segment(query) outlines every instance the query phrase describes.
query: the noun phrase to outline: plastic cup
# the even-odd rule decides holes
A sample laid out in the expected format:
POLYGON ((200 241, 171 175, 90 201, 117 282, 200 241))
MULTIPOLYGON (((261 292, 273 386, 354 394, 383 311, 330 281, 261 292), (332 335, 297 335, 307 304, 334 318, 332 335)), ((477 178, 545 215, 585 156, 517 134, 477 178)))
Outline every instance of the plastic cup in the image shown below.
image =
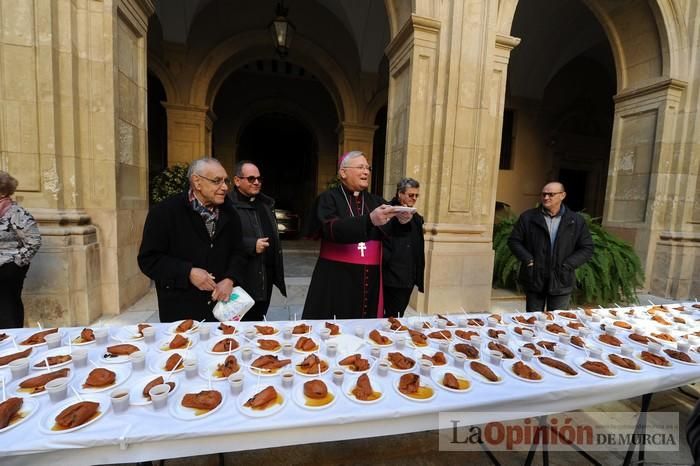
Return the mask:
POLYGON ((527 362, 531 360, 534 356, 534 350, 530 349, 531 348, 521 347, 520 350, 521 359, 525 362, 527 362))
POLYGON ((658 354, 661 350, 661 346, 658 342, 649 341, 647 347, 649 352, 656 354, 658 354))
POLYGON ((110 398, 112 407, 115 413, 123 413, 128 409, 129 405, 130 392, 126 389, 119 388, 114 390, 110 393, 110 398))
POLYGON ((417 319, 412 322, 412 327, 414 330, 421 331, 423 327, 423 322, 419 319, 417 319))
POLYGON ((155 342, 156 336, 156 329, 153 327, 147 327, 142 330, 144 337, 145 342, 150 343, 151 343, 155 342))
POLYGON ((494 317, 488 317, 487 320, 487 326, 489 327, 493 327, 497 326, 499 320, 494 317))
POLYGON ((185 358, 183 363, 184 367, 185 375, 187 379, 191 379, 196 378, 198 374, 197 371, 197 366, 198 366, 196 358, 185 358))
POLYGON ((543 332, 545 328, 545 322, 543 321, 539 320, 535 322, 535 327, 538 332, 543 332))
POLYGON ((208 340, 210 336, 210 327, 202 322, 199 327, 199 335, 201 340, 204 341, 208 340))
MULTIPOLYGON (((337 347, 338 347, 337 343, 331 342, 330 342, 326 344, 326 353, 328 357, 335 357, 337 353, 337 347)), ((289 350, 291 355, 291 344, 289 344, 290 348, 289 350)))
POLYGON ((677 347, 678 351, 686 353, 689 351, 690 347, 690 343, 686 341, 683 341, 679 340, 677 344, 677 347))
POLYGON ((545 322, 547 319, 546 314, 545 316, 544 312, 538 312, 537 311, 536 316, 537 321, 541 322, 545 322))
POLYGON ((360 338, 364 338, 365 330, 363 326, 356 326, 354 332, 355 330, 355 335, 360 338))
POLYGON ((242 348, 241 352, 242 360, 244 361, 248 361, 251 359, 252 355, 252 348, 248 346, 246 346, 242 348))
POLYGON ((61 340, 61 335, 57 332, 55 333, 49 334, 44 337, 45 340, 49 349, 55 348, 60 346, 61 340))
POLYGON ((454 354, 454 366, 460 369, 463 369, 466 359, 466 355, 458 352, 454 354))
POLYGON ((564 344, 568 344, 570 341, 570 336, 567 334, 560 333, 558 336, 558 339, 560 343, 564 344))
POLYGON ((480 336, 477 335, 473 335, 470 339, 471 344, 477 348, 480 348, 482 344, 482 340, 480 336))
POLYGON ((382 330, 385 331, 390 331, 391 327, 391 322, 390 322, 387 320, 383 320, 380 325, 382 330))
POLYGON ((345 371, 341 368, 337 368, 333 370, 333 374, 332 378, 334 383, 337 385, 342 385, 344 377, 345 371))
POLYGON ((555 349, 554 350, 554 355, 558 358, 562 359, 566 358, 566 357, 568 353, 568 349, 566 346, 562 345, 556 345, 555 349))
POLYGON ((593 314, 592 319, 593 322, 596 323, 600 322, 601 320, 601 316, 597 314, 593 314))
POLYGON ((580 328, 578 332, 580 337, 582 338, 586 338, 587 337, 591 334, 591 330, 587 328, 580 328))
POLYGON ((498 342, 504 345, 508 345, 509 341, 509 338, 507 334, 499 334, 497 338, 498 342))
POLYGON ((420 374, 426 377, 429 377, 432 369, 433 367, 433 362, 430 360, 425 359, 421 359, 420 362, 420 374))
POLYGON ((377 366, 377 371, 378 375, 382 376, 386 376, 388 374, 389 364, 387 361, 383 360, 379 361, 379 362, 377 366))
POLYGON ((623 345, 620 347, 620 351, 623 356, 627 356, 628 357, 632 356, 634 349, 629 345, 623 345))
POLYGON ((602 355, 602 349, 598 347, 589 347, 588 352, 590 357, 596 359, 601 359, 602 355))
POLYGON ((286 370, 286 371, 282 373, 281 377, 282 379, 282 383, 283 387, 287 388, 291 388, 293 386, 294 380, 294 373, 290 370, 286 370))
POLYGON ((402 349, 405 347, 406 343, 406 338, 402 336, 400 336, 396 338, 396 340, 395 347, 398 349, 402 349))
MULTIPOLYGON (((282 349, 283 355, 288 356, 290 356, 292 353, 293 349, 293 345, 290 343, 285 343, 282 345, 282 349)), ((327 352, 328 350, 328 345, 327 347, 327 352)))
POLYGON ((695 335, 691 335, 687 337, 689 342, 692 346, 696 346, 700 345, 700 337, 695 335))
POLYGON ((438 328, 441 329, 445 329, 447 326, 447 321, 443 319, 438 319, 437 322, 438 328))
POLYGON ((610 325, 606 325, 605 332, 607 334, 611 336, 614 336, 616 333, 616 329, 614 326, 610 325))
POLYGON ((241 374, 232 374, 227 378, 228 380, 231 392, 233 395, 237 395, 241 393, 243 388, 244 376, 241 374))
POLYGON ((449 342, 447 341, 440 341, 439 343, 439 347, 440 351, 445 352, 447 352, 449 348, 449 342))
POLYGON ((64 377, 60 378, 54 379, 45 384, 45 388, 48 394, 51 401, 56 402, 61 401, 66 398, 69 379, 64 377))
POLYGON ((97 344, 103 344, 107 343, 108 333, 108 328, 104 327, 98 327, 93 329, 94 334, 95 336, 95 340, 97 344))
POLYGON ((10 369, 13 379, 17 379, 23 377, 27 375, 29 370, 29 358, 21 358, 10 362, 8 365, 10 369))
POLYGON ((132 369, 136 371, 140 371, 145 369, 145 360, 146 354, 142 351, 135 351, 129 355, 129 359, 132 365, 132 369))
POLYGON ((327 328, 322 328, 319 332, 320 335, 322 340, 326 340, 330 338, 331 333, 331 329, 327 328))
POLYGON ((468 321, 466 317, 462 317, 458 319, 458 323, 459 327, 463 327, 462 328, 467 326, 467 323, 468 321))
POLYGON ((256 334, 256 330, 253 328, 247 328, 244 333, 245 337, 249 339, 253 339, 254 338, 256 334))
POLYGON ((149 390, 149 396, 151 397, 152 403, 154 410, 161 410, 167 406, 167 401, 170 391, 170 386, 166 384, 160 384, 153 387, 149 390))
POLYGON ((74 367, 79 368, 85 367, 87 364, 88 351, 84 349, 80 348, 74 348, 71 354, 72 360, 74 367))
POLYGON ((371 356, 378 359, 381 355, 381 349, 377 347, 372 347, 370 350, 370 352, 371 356))
POLYGON ((289 339, 293 338, 292 337, 293 328, 291 327, 287 327, 283 329, 283 338, 288 340, 289 339))
POLYGON ((489 362, 493 365, 499 367, 503 358, 503 354, 499 351, 492 350, 488 352, 489 358, 489 362))

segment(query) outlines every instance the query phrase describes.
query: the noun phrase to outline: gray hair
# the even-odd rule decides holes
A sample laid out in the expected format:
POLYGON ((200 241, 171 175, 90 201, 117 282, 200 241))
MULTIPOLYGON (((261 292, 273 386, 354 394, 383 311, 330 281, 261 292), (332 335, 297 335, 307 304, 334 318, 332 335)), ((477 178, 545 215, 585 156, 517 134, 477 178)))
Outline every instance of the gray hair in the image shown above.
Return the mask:
POLYGON ((211 164, 215 164, 221 166, 221 162, 217 159, 212 157, 203 157, 193 161, 190 165, 187 173, 187 177, 191 184, 193 175, 198 175, 201 169, 203 169, 205 165, 211 164))
POLYGON ((361 157, 366 157, 364 153, 361 151, 350 151, 343 155, 340 161, 340 164, 339 169, 348 167, 351 160, 361 157))
POLYGON ((18 183, 17 179, 13 177, 8 173, 4 171, 0 171, 0 197, 8 197, 14 194, 16 190, 18 183))
POLYGON ((243 177, 243 170, 242 170, 244 166, 249 164, 254 166, 257 167, 255 163, 250 160, 245 159, 238 162, 235 166, 235 175, 239 177, 243 177))
POLYGON ((402 178, 397 184, 396 187, 397 188, 396 193, 405 193, 406 189, 411 188, 420 188, 420 183, 416 180, 409 177, 402 178))

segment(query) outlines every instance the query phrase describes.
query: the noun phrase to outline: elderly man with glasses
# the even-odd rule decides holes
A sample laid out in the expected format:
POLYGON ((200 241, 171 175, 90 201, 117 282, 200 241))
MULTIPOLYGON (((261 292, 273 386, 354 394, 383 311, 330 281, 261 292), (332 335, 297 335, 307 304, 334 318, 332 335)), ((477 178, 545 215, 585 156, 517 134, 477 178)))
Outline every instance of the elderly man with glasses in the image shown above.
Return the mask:
POLYGON ((242 285, 255 301, 255 305, 247 312, 242 320, 251 321, 261 321, 266 314, 269 307, 273 284, 286 296, 286 290, 284 278, 282 250, 274 212, 274 199, 261 192, 262 180, 259 169, 254 163, 248 160, 243 160, 236 163, 234 181, 235 187, 230 194, 233 204, 241 219, 243 246, 248 259, 248 265, 242 285))
MULTIPOLYGON (((420 293, 424 292, 424 273, 425 261, 424 254, 423 217, 415 212, 410 223, 409 221, 410 233, 403 235, 396 235, 383 240, 383 283, 385 316, 397 317, 404 312, 409 302, 414 287, 415 285, 420 293)), ((412 178, 402 178, 398 183, 395 197, 390 201, 390 205, 399 206, 414 207, 419 196, 420 185, 418 181, 412 178)))
POLYGON ((563 184, 558 182, 549 182, 543 188, 541 194, 541 203, 539 207, 525 211, 519 218, 511 234, 508 243, 513 254, 521 261, 519 281, 526 291, 526 311, 531 312, 568 308, 571 294, 576 285, 575 269, 587 262, 593 255, 593 242, 584 218, 563 204, 566 194, 563 184))
POLYGON ((246 263, 242 245, 241 221, 228 196, 230 181, 225 170, 218 160, 211 158, 201 158, 191 163, 188 174, 190 189, 163 201, 150 210, 146 219, 137 263, 144 274, 156 282, 160 322, 171 322, 182 319, 190 319, 215 321, 212 311, 217 301, 229 300, 233 288, 242 278, 246 263))

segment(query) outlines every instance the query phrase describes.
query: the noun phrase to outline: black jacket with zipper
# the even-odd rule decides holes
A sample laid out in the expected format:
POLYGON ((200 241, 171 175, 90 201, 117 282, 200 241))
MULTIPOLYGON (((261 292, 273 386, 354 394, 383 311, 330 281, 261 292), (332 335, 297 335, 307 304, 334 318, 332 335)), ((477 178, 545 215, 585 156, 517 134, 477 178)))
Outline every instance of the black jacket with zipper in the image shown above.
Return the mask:
POLYGON ((238 212, 241 220, 244 251, 248 260, 247 269, 242 281, 242 286, 255 301, 262 301, 267 299, 267 291, 273 284, 277 286, 283 296, 286 296, 286 288, 284 279, 283 258, 281 245, 274 212, 274 199, 262 193, 257 194, 255 202, 263 203, 265 208, 261 210, 267 215, 275 237, 270 239, 270 246, 274 261, 274 273, 272 277, 266 277, 265 253, 259 255, 256 251, 257 239, 265 236, 258 214, 258 210, 250 202, 241 200, 235 189, 230 194, 234 209, 238 212))
POLYGON ((513 254, 521 261, 519 281, 526 291, 559 295, 570 294, 576 286, 575 269, 587 262, 592 257, 594 245, 584 218, 576 212, 562 206, 565 210, 561 217, 553 251, 551 245, 549 233, 541 208, 531 209, 520 215, 507 242, 513 254), (527 265, 531 260, 535 263, 531 266, 527 265))

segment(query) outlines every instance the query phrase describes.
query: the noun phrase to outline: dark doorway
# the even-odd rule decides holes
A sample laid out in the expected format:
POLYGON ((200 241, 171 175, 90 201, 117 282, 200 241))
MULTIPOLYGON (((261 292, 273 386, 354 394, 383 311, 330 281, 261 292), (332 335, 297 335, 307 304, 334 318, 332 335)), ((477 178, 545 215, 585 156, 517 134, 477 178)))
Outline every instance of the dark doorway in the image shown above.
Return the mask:
POLYGON ((149 72, 147 78, 147 98, 148 149, 149 201, 150 201, 151 184, 154 176, 163 171, 167 166, 168 161, 167 154, 167 119, 165 109, 161 103, 166 101, 166 94, 163 86, 159 79, 149 72))
POLYGON ((569 208, 577 212, 584 210, 586 203, 586 189, 588 178, 588 172, 583 170, 567 169, 561 168, 559 174, 559 181, 565 186, 566 192, 566 198, 564 202, 569 208))
POLYGON ((263 192, 275 199, 277 208, 290 210, 300 216, 301 224, 304 225, 308 210, 314 198, 316 190, 316 181, 317 151, 315 139, 311 131, 296 119, 283 113, 268 113, 254 119, 241 131, 237 160, 247 159, 252 160, 259 168, 263 177, 263 192))
MULTIPOLYGON (((373 142, 372 167, 371 192, 379 196, 383 196, 384 167, 385 161, 386 130, 387 128, 387 105, 380 109, 375 118, 374 124, 378 127, 375 132, 373 142)), ((391 196, 394 193, 387 193, 387 196, 391 196)))

